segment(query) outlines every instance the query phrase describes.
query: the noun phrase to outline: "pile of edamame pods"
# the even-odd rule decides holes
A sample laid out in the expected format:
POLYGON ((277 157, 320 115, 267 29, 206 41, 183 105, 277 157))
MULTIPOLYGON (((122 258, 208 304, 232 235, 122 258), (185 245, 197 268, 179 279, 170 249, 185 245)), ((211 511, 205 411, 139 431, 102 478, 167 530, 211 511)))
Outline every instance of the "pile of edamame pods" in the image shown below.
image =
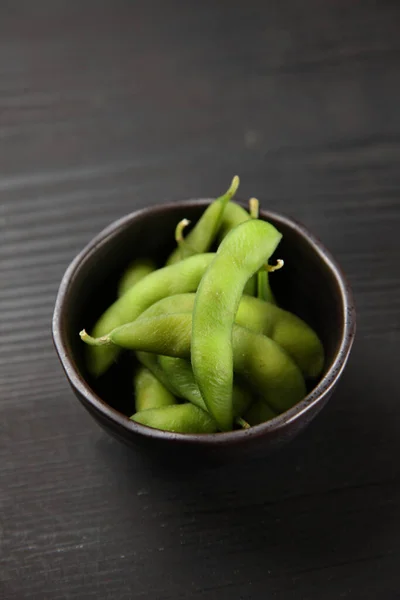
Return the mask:
POLYGON ((130 417, 134 421, 153 428, 180 433, 215 433, 250 427, 266 421, 289 409, 305 397, 307 380, 313 380, 321 374, 324 362, 324 349, 316 333, 299 317, 278 307, 269 284, 273 271, 283 266, 283 260, 269 266, 268 261, 279 245, 282 235, 272 224, 258 218, 258 200, 250 199, 248 211, 232 201, 240 181, 236 175, 226 193, 212 202, 186 236, 183 231, 189 223, 185 218, 176 227, 176 248, 159 269, 149 260, 135 260, 122 275, 118 288, 118 298, 99 318, 89 336, 84 329, 79 335, 86 345, 87 370, 97 378, 109 369, 122 349, 134 351, 139 365, 133 372, 133 387, 136 412, 130 417))

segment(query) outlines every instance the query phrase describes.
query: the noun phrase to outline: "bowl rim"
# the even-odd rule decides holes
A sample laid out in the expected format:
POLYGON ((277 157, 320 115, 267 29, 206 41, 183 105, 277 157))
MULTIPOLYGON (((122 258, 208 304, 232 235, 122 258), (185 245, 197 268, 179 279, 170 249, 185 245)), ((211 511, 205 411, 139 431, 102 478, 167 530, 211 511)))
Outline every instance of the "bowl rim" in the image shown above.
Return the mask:
MULTIPOLYGON (((203 444, 216 446, 243 441, 247 438, 256 438, 263 437, 269 432, 277 432, 308 412, 328 396, 343 372, 349 356, 356 332, 356 312, 351 288, 342 270, 332 255, 317 237, 313 234, 300 222, 286 215, 268 210, 260 210, 260 217, 266 220, 273 220, 279 229, 280 223, 290 228, 307 241, 314 251, 325 264, 337 282, 343 309, 344 319, 339 347, 329 369, 311 392, 302 400, 287 411, 264 423, 253 426, 248 429, 210 434, 186 434, 154 429, 134 422, 125 415, 113 408, 94 392, 79 371, 74 361, 69 355, 67 336, 63 324, 64 310, 67 303, 69 291, 82 264, 90 258, 99 248, 143 216, 158 216, 166 211, 174 210, 180 207, 191 207, 207 206, 214 198, 201 198, 158 204, 153 206, 141 208, 123 216, 109 224, 85 245, 68 266, 61 280, 56 298, 52 322, 52 332, 53 342, 63 368, 71 385, 90 406, 106 420, 132 433, 149 438, 182 442, 191 445, 203 444)), ((245 203, 236 202, 246 208, 245 203)))

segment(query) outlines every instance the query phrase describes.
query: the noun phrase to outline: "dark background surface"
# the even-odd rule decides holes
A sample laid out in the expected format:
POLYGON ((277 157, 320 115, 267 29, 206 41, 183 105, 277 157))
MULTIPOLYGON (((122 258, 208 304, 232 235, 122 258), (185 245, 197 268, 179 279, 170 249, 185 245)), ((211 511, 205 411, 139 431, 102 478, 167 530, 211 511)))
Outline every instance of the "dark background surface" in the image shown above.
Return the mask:
POLYGON ((203 599, 400 599, 400 416, 399 355, 400 329, 400 68, 399 8, 397 2, 345 2, 340 0, 275 2, 83 1, 4 2, 0 6, 0 597, 8 599, 203 599), (263 206, 298 218, 317 234, 340 261, 353 288, 358 312, 358 336, 339 390, 306 432, 273 457, 201 470, 168 470, 106 437, 72 396, 51 344, 50 323, 57 288, 67 264, 92 236, 116 218, 141 206, 198 196, 214 196, 224 190, 235 172, 242 176, 241 197, 258 196, 263 206))

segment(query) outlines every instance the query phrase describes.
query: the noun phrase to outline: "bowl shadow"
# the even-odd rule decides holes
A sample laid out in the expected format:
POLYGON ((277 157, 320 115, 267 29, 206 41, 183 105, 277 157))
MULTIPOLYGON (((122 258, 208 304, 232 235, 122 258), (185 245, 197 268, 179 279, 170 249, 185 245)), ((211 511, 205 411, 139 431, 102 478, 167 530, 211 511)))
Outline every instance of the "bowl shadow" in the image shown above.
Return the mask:
MULTIPOLYGON (((400 455, 400 439, 394 416, 398 417, 395 372, 387 374, 387 362, 384 351, 378 357, 373 346, 359 343, 355 350, 335 398, 312 424, 289 445, 267 459, 258 457, 223 466, 202 466, 198 468, 182 460, 181 464, 154 463, 147 457, 101 436, 97 446, 101 462, 108 466, 109 474, 120 488, 123 479, 127 504, 134 496, 139 503, 138 490, 147 489, 145 501, 151 505, 151 520, 142 524, 156 529, 157 543, 168 548, 172 556, 181 557, 181 550, 170 530, 160 527, 165 519, 185 535, 199 536, 206 545, 208 560, 220 566, 221 541, 233 554, 233 562, 252 558, 247 567, 260 577, 267 561, 280 578, 289 572, 299 575, 334 565, 352 564, 389 551, 385 535, 398 521, 399 485, 400 466, 392 458, 400 455), (385 399, 377 412, 376 404, 379 398, 385 399)), ((188 545, 185 549, 185 560, 199 561, 199 549, 188 545)), ((134 531, 137 520, 133 517, 126 524, 134 531)))

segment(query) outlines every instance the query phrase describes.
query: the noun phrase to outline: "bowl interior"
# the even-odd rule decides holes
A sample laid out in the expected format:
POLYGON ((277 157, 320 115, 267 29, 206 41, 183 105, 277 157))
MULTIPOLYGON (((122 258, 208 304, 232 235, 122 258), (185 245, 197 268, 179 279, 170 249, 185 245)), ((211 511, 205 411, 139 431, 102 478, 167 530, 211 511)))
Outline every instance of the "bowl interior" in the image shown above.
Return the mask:
MULTIPOLYGON (((193 223, 199 218, 210 200, 185 202, 161 206, 137 212, 112 225, 95 239, 80 255, 72 268, 63 301, 61 326, 67 351, 76 369, 100 398, 122 414, 129 416, 134 412, 134 401, 132 393, 132 366, 134 359, 131 353, 122 353, 117 363, 98 381, 92 379, 87 372, 84 361, 84 346, 79 337, 79 331, 85 327, 89 331, 100 314, 115 300, 118 281, 125 268, 132 260, 140 257, 153 259, 159 266, 163 266, 165 259, 174 246, 174 231, 178 221, 186 217, 193 223)), ((301 317, 317 331, 325 348, 326 357, 324 374, 330 369, 342 341, 344 322, 344 303, 337 277, 325 257, 323 249, 317 250, 314 240, 301 227, 281 216, 263 211, 260 216, 274 224, 284 235, 274 258, 284 258, 285 267, 271 275, 271 286, 280 305, 301 317)), ((310 390, 319 382, 313 382, 310 390)))

